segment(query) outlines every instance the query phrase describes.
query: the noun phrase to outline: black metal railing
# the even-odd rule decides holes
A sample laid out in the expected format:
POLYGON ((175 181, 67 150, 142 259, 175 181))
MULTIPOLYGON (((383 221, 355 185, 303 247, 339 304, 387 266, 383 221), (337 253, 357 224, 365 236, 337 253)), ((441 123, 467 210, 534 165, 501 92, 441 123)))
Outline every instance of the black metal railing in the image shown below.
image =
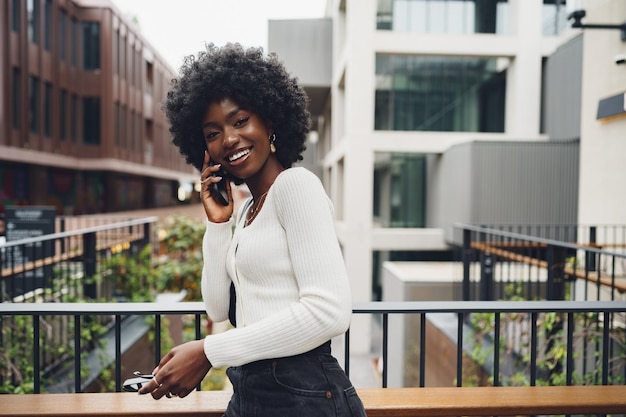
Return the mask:
MULTIPOLYGON (((473 377, 477 369, 489 375, 487 384, 499 385, 530 384, 574 385, 579 384, 624 384, 626 380, 626 329, 626 302, 613 301, 574 302, 570 301, 491 302, 378 302, 356 303, 353 310, 355 315, 369 315, 375 317, 381 333, 381 385, 387 388, 389 371, 398 373, 399 369, 390 369, 390 348, 404 356, 401 367, 414 366, 420 376, 414 386, 434 385, 432 381, 426 379, 430 369, 453 359, 440 357, 441 348, 429 349, 428 340, 444 336, 455 350, 456 372, 447 385, 465 386, 476 383, 473 377), (393 322, 399 318, 415 320, 419 325, 418 337, 399 346, 393 340, 398 340, 398 329, 406 328, 406 322, 399 326, 393 322), (506 332, 525 337, 526 341, 517 347, 507 342, 506 332), (443 318, 452 319, 452 333, 448 322, 445 326, 437 325, 443 318), (560 357, 550 356, 550 350, 558 346, 560 357), (478 368, 467 369, 468 360, 476 364, 478 368), (527 379, 520 383, 520 371, 527 379), (419 354, 408 362, 416 350, 419 354), (472 320, 473 315, 479 317, 478 321, 472 320), (551 323, 549 328, 545 327, 547 321, 551 323), (478 356, 471 352, 481 352, 478 356)), ((162 346, 163 317, 184 315, 192 318, 194 338, 203 338, 204 305, 200 302, 178 303, 0 303, 0 318, 4 323, 3 328, 9 328, 9 322, 19 317, 29 317, 32 321, 32 331, 25 337, 31 337, 32 349, 26 352, 26 356, 32 355, 33 371, 32 392, 39 393, 47 389, 42 382, 41 355, 46 333, 42 328, 40 318, 49 316, 66 317, 73 323, 73 332, 68 337, 67 345, 73 356, 73 392, 83 392, 85 384, 81 371, 85 365, 82 361, 84 326, 95 316, 113 316, 113 351, 112 366, 116 391, 120 391, 123 378, 122 365, 124 338, 128 336, 123 330, 130 317, 154 318, 146 332, 146 337, 153 342, 153 364, 157 364, 163 353, 162 346)), ((345 334, 345 370, 351 372, 351 331, 345 334)), ((6 379, 7 369, 0 369, 6 379)), ((10 346, 2 345, 5 351, 10 346)))
MULTIPOLYGON (((64 301, 77 298, 110 299, 111 294, 100 294, 95 282, 84 279, 92 277, 100 271, 103 261, 113 254, 125 252, 134 253, 147 244, 152 243, 155 237, 151 230, 151 225, 158 221, 157 216, 111 223, 103 221, 101 225, 75 229, 79 225, 72 223, 68 231, 8 242, 0 247, 0 302, 11 302, 64 301)), ((93 223, 96 219, 79 221, 93 223)))
POLYGON ((626 292, 626 226, 596 226, 588 227, 556 225, 550 226, 496 226, 486 227, 461 224, 454 227, 463 234, 462 258, 463 266, 463 300, 523 299, 528 300, 546 299, 551 300, 623 300, 626 292))

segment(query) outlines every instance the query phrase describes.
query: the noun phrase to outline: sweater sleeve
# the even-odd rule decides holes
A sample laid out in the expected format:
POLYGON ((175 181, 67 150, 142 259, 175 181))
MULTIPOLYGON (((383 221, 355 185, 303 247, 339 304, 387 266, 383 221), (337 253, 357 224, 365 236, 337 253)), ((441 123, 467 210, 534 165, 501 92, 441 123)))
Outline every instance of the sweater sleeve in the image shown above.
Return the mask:
POLYGON ((202 271, 202 279, 201 284, 202 296, 208 316, 212 320, 218 322, 228 319, 230 280, 226 268, 227 253, 232 235, 233 218, 227 222, 223 223, 213 223, 206 220, 206 229, 203 238, 203 253, 204 263, 202 271))
POLYGON ((352 311, 351 295, 345 266, 334 227, 331 203, 317 177, 308 170, 301 168, 289 168, 289 175, 281 174, 272 187, 278 220, 285 233, 295 284, 297 288, 297 298, 287 306, 251 324, 205 338, 205 353, 214 366, 236 366, 258 360, 295 355, 305 352, 346 331, 349 325, 352 311))

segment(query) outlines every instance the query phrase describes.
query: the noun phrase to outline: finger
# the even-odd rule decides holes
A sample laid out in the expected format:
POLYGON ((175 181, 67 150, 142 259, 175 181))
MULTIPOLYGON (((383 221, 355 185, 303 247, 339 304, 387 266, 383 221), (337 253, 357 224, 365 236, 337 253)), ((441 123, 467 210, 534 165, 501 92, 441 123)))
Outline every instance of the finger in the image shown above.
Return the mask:
POLYGON ((151 393, 156 389, 160 387, 160 385, 158 381, 154 378, 148 382, 141 387, 138 392, 140 394, 146 394, 151 393))
POLYGON ((170 399, 169 393, 169 389, 167 388, 163 385, 159 385, 156 389, 152 390, 151 393, 152 397, 157 400, 165 396, 169 397, 170 399))
POLYGON ((183 398, 190 394, 192 391, 193 393, 193 389, 191 390, 185 390, 178 393, 178 397, 181 398, 183 398))
POLYGON ((152 379, 142 386, 142 388, 138 391, 140 395, 141 394, 145 394, 150 393, 162 386, 162 384, 156 375, 158 373, 159 367, 157 367, 152 373, 153 377, 152 379))
POLYGON ((209 150, 205 150, 204 153, 204 157, 202 169, 204 170, 208 165, 209 167, 210 157, 208 151, 209 150))
POLYGON ((204 167, 202 172, 201 173, 201 183, 206 183, 211 178, 217 178, 217 181, 219 181, 223 178, 219 175, 215 175, 215 173, 218 173, 221 168, 221 164, 214 164, 216 165, 211 165, 204 167))

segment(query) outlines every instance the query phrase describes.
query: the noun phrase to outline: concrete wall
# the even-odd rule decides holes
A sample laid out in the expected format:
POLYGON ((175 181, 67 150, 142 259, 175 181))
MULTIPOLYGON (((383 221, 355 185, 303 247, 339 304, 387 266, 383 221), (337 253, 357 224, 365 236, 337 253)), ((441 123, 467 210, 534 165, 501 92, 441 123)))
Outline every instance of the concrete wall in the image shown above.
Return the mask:
MULTIPOLYGON (((626 195, 623 191, 626 180, 626 170, 624 160, 626 153, 626 117, 603 121, 596 119, 599 100, 626 92, 626 65, 615 65, 614 55, 626 53, 626 42, 621 41, 619 30, 600 30, 584 29, 583 50, 581 128, 579 213, 578 220, 579 224, 626 224, 626 195)), ((607 23, 620 24, 626 21, 626 2, 618 0, 594 0, 585 2, 587 15, 582 23, 607 23)))
POLYGON ((530 224, 571 225, 576 223, 577 217, 579 144, 575 141, 527 142, 487 142, 477 141, 456 146, 442 156, 439 176, 441 180, 439 184, 440 207, 437 226, 444 228, 447 241, 460 245, 462 236, 453 232, 453 224, 459 222, 488 225, 499 224, 530 224))
POLYGON ((571 139, 580 137, 580 116, 581 106, 583 37, 580 35, 558 48, 554 54, 547 58, 544 68, 543 95, 543 124, 544 130, 551 139, 571 139))

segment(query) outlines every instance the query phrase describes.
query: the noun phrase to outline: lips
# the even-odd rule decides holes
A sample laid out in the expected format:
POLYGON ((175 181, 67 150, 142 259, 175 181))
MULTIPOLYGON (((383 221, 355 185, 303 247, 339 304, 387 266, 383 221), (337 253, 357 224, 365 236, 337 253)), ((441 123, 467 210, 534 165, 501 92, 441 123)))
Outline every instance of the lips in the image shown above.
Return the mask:
POLYGON ((247 149, 242 149, 238 150, 227 157, 228 161, 232 164, 236 164, 246 158, 250 153, 251 148, 245 148, 247 149))

